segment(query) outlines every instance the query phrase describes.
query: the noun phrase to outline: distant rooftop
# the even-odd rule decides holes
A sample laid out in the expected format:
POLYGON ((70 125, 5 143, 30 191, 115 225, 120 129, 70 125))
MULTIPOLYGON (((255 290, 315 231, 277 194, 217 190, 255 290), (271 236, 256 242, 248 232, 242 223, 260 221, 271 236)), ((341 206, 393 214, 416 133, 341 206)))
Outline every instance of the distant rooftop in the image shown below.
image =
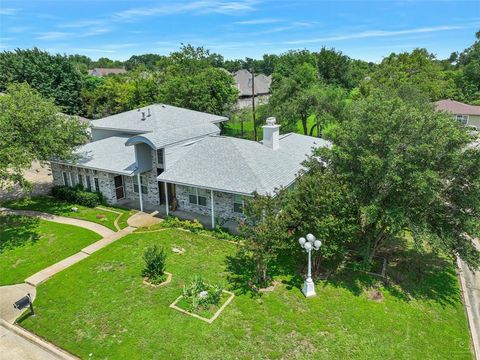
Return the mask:
POLYGON ((88 71, 88 74, 92 76, 104 76, 114 74, 123 74, 127 72, 125 68, 95 68, 88 71))
MULTIPOLYGON (((234 75, 234 79, 236 86, 240 92, 240 96, 252 96, 252 74, 247 70, 243 69, 237 71, 234 75)), ((265 95, 270 93, 270 88, 272 80, 271 76, 267 76, 263 74, 259 74, 255 76, 255 82, 254 86, 255 90, 255 95, 265 95)))
POLYGON ((480 106, 471 105, 448 99, 446 100, 440 100, 435 103, 436 110, 441 111, 446 111, 456 115, 480 115, 480 106))

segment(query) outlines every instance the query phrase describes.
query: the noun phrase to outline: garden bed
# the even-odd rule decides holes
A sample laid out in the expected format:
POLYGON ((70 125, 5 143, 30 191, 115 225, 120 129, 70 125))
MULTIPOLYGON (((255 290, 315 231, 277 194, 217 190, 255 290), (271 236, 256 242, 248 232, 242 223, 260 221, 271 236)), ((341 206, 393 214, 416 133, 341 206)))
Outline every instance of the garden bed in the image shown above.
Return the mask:
POLYGON ((150 283, 146 277, 143 278, 143 284, 151 287, 156 288, 164 286, 168 284, 172 281, 172 273, 166 272, 167 271, 163 272, 166 274, 166 279, 162 282, 158 284, 150 283))
POLYGON ((213 305, 205 309, 199 309, 198 311, 194 312, 188 310, 189 304, 186 300, 183 295, 179 296, 171 305, 170 303, 170 308, 174 309, 183 313, 189 315, 206 322, 210 324, 217 318, 233 299, 235 295, 233 293, 226 290, 222 290, 222 294, 219 305, 213 305))

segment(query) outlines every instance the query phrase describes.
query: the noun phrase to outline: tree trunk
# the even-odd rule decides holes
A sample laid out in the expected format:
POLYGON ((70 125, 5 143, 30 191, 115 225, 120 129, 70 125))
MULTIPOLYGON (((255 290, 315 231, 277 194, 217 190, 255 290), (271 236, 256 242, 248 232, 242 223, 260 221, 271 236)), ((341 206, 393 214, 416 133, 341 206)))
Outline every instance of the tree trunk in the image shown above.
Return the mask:
POLYGON ((301 118, 304 134, 304 135, 308 135, 307 120, 308 119, 305 115, 303 118, 302 116, 302 120, 301 118))

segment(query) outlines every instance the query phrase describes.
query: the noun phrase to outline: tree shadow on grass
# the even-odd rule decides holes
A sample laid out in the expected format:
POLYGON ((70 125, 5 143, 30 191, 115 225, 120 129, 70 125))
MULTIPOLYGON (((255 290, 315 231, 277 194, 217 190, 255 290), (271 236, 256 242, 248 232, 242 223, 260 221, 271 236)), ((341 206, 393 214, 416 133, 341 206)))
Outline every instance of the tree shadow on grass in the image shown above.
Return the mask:
POLYGON ((26 245, 27 244, 35 243, 40 237, 37 232, 37 228, 39 223, 39 219, 34 217, 10 215, 0 215, 0 254, 7 250, 9 250, 26 245))
POLYGON ((385 278, 368 274, 364 272, 344 268, 327 281, 331 285, 347 289, 355 295, 359 296, 367 289, 380 285, 392 295, 404 301, 417 300, 432 300, 444 306, 455 305, 460 297, 460 292, 454 262, 450 259, 433 252, 423 252, 406 246, 405 240, 398 239, 393 251, 388 254, 378 254, 385 256, 388 261, 385 278))

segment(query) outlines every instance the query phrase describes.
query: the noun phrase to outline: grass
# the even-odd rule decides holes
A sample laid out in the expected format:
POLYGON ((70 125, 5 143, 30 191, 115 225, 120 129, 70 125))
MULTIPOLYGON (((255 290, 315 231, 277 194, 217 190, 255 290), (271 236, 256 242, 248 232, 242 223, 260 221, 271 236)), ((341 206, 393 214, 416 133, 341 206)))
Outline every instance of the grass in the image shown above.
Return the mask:
POLYGON ((182 297, 176 304, 177 307, 190 313, 198 315, 207 319, 212 318, 225 302, 230 298, 230 294, 222 293, 220 299, 219 305, 211 305, 206 308, 200 308, 196 310, 192 310, 190 304, 186 298, 182 297))
POLYGON ((122 229, 128 226, 127 221, 128 217, 132 215, 135 211, 114 207, 100 206, 111 211, 107 211, 95 208, 91 208, 75 204, 68 203, 51 197, 36 197, 32 198, 25 198, 18 200, 14 200, 3 203, 5 207, 18 210, 32 210, 39 211, 56 215, 85 220, 101 224, 117 232, 114 222, 121 212, 121 216, 118 222, 119 227, 122 229), (71 211, 72 207, 78 207, 78 212, 71 211))
MULTIPOLYGON (((225 135, 233 136, 237 135, 240 136, 241 126, 241 120, 233 120, 226 123, 226 127, 224 131, 225 135)), ((253 137, 253 121, 250 119, 244 121, 243 126, 244 133, 246 138, 253 137)), ((310 130, 315 123, 315 117, 312 113, 312 115, 308 117, 307 123, 308 135, 310 134, 310 130)), ((302 122, 299 120, 297 123, 296 130, 295 132, 299 134, 304 134, 303 129, 302 122)), ((258 135, 259 139, 257 140, 262 140, 263 136, 262 129, 260 125, 257 130, 258 130, 258 135)), ((313 136, 317 136, 318 135, 317 131, 314 131, 313 136)))
POLYGON ((373 280, 370 276, 349 272, 317 284, 317 298, 305 299, 301 293, 302 277, 279 276, 280 283, 273 292, 257 296, 237 290, 235 298, 211 325, 168 307, 182 292, 182 286, 196 276, 201 276, 206 281, 230 288, 227 260, 236 252, 236 245, 209 237, 173 229, 158 232, 131 234, 60 273, 37 288, 36 316, 21 319, 22 326, 83 358, 108 359, 326 359, 354 358, 361 359, 471 359, 468 330, 454 267, 433 255, 413 254, 411 249, 404 249, 393 263, 393 271, 400 276, 398 285, 379 287, 384 299, 379 302, 371 300, 366 290, 373 280), (154 244, 162 245, 168 253, 166 270, 173 273, 173 281, 165 287, 153 288, 142 284, 143 250, 154 244), (174 245, 186 248, 185 255, 174 255, 170 249, 174 245), (422 268, 417 261, 424 256, 432 267, 422 268))
POLYGON ((101 239, 99 235, 89 230, 74 226, 56 223, 29 217, 8 215, 0 217, 0 285, 21 283, 27 278, 37 272, 79 251, 90 244, 101 239))

